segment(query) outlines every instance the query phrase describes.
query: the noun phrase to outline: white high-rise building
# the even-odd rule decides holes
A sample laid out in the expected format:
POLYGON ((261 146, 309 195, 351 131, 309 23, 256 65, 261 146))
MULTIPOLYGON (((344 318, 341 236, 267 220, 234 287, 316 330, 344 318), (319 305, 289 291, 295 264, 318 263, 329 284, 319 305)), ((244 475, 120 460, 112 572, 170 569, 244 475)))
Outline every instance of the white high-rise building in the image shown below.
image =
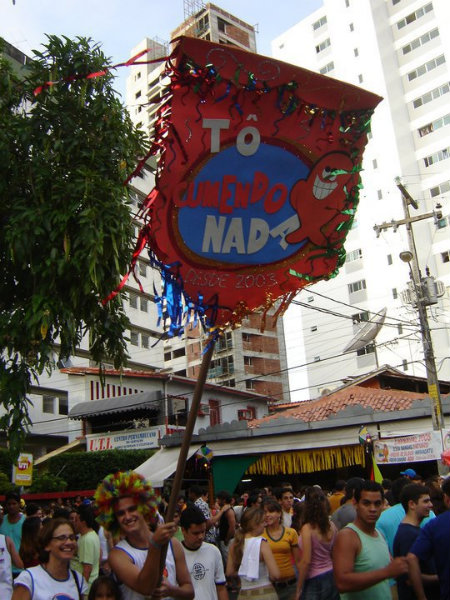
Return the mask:
POLYGON ((303 291, 296 299, 302 304, 290 307, 286 321, 288 365, 290 369, 291 399, 296 400, 318 396, 323 389, 337 387, 344 377, 357 376, 385 363, 416 375, 425 375, 424 357, 417 311, 401 301, 409 279, 409 267, 399 259, 399 253, 409 249, 405 225, 383 228, 378 238, 374 226, 405 218, 401 194, 395 182, 398 176, 418 205, 417 210, 410 206, 411 217, 436 212, 436 205, 441 204, 442 216, 420 220, 412 224, 422 276, 426 276, 426 269, 445 286, 445 294, 428 310, 439 379, 449 379, 450 320, 448 287, 450 283, 450 170, 450 1, 444 0, 323 0, 323 6, 272 42, 273 57, 352 83, 376 93, 384 98, 375 111, 370 138, 364 157, 360 201, 354 225, 347 238, 347 259, 338 276, 303 291), (360 323, 379 311, 387 306, 387 319, 373 346, 344 355, 343 350, 361 328, 360 323))

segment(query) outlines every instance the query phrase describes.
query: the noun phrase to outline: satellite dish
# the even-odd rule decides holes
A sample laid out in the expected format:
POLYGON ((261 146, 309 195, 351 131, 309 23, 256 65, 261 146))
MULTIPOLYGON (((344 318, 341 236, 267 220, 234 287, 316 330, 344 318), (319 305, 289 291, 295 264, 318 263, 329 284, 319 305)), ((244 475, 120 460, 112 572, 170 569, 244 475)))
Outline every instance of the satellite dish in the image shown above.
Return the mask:
POLYGON ((375 315, 372 320, 365 323, 356 335, 347 345, 342 352, 347 353, 358 350, 366 346, 375 339, 383 325, 386 316, 387 308, 385 307, 375 315))

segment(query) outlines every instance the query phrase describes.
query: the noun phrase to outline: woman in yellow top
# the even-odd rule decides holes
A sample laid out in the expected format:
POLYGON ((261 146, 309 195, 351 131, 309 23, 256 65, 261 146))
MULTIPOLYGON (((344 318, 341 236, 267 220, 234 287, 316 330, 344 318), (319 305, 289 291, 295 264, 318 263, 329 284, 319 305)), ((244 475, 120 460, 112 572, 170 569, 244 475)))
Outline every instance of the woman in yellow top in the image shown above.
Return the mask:
POLYGON ((263 502, 263 507, 265 514, 265 523, 264 536, 268 542, 280 571, 280 577, 274 584, 279 600, 295 600, 296 596, 297 579, 294 565, 298 573, 298 568, 300 561, 300 553, 298 545, 298 534, 294 529, 282 526, 282 509, 279 503, 274 500, 268 499, 263 502))

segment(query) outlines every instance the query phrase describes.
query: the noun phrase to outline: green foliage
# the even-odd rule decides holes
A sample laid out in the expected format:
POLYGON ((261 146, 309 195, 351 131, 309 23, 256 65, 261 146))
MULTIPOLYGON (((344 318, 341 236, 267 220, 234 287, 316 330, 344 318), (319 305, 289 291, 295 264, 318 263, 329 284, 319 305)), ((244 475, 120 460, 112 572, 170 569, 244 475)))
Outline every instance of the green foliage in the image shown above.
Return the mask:
POLYGON ((0 291, 0 402, 6 413, 0 421, 0 428, 9 432, 10 446, 16 456, 29 424, 27 395, 33 381, 46 370, 51 371, 56 361, 72 354, 86 335, 93 360, 100 365, 107 360, 120 369, 127 357, 124 333, 129 324, 120 297, 104 306, 101 302, 117 285, 130 260, 132 244, 132 224, 123 181, 134 166, 136 158, 146 148, 143 136, 135 130, 124 108, 112 88, 113 76, 109 73, 101 78, 66 80, 74 74, 84 75, 102 70, 110 62, 91 40, 83 38, 72 39, 49 36, 43 52, 37 52, 22 81, 15 75, 6 60, 0 58, 0 291), (35 96, 33 91, 47 81, 60 81, 35 96))
POLYGON ((14 463, 13 457, 10 451, 6 448, 0 448, 0 473, 3 473, 9 477, 11 476, 13 463, 14 463))
POLYGON ((154 452, 154 450, 110 450, 98 452, 83 452, 65 453, 48 460, 48 469, 50 473, 56 473, 61 475, 67 482, 67 490, 78 490, 95 489, 100 481, 107 475, 117 469, 122 470, 134 469, 150 457, 154 452))
POLYGON ((67 489, 67 482, 63 478, 53 474, 46 472, 39 474, 33 469, 33 474, 32 485, 25 490, 29 493, 50 492, 58 492, 63 491, 67 489))
POLYGON ((5 473, 1 472, 0 473, 0 493, 1 495, 5 494, 16 487, 15 486, 10 480, 10 476, 9 478, 5 473))

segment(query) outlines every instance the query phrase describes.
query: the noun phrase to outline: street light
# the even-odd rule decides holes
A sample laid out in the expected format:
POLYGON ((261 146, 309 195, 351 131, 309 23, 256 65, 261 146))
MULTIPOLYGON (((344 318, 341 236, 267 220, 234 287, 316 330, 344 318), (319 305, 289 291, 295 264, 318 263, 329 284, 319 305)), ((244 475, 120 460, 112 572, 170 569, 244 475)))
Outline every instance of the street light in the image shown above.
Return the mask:
POLYGON ((422 280, 417 262, 417 257, 410 251, 403 251, 398 255, 402 261, 408 264, 410 271, 410 276, 413 286, 416 298, 416 303, 419 315, 420 328, 423 346, 428 387, 428 392, 432 402, 431 410, 432 416, 433 429, 441 432, 444 427, 444 421, 436 366, 431 336, 426 309, 426 300, 424 297, 424 292, 422 280))

